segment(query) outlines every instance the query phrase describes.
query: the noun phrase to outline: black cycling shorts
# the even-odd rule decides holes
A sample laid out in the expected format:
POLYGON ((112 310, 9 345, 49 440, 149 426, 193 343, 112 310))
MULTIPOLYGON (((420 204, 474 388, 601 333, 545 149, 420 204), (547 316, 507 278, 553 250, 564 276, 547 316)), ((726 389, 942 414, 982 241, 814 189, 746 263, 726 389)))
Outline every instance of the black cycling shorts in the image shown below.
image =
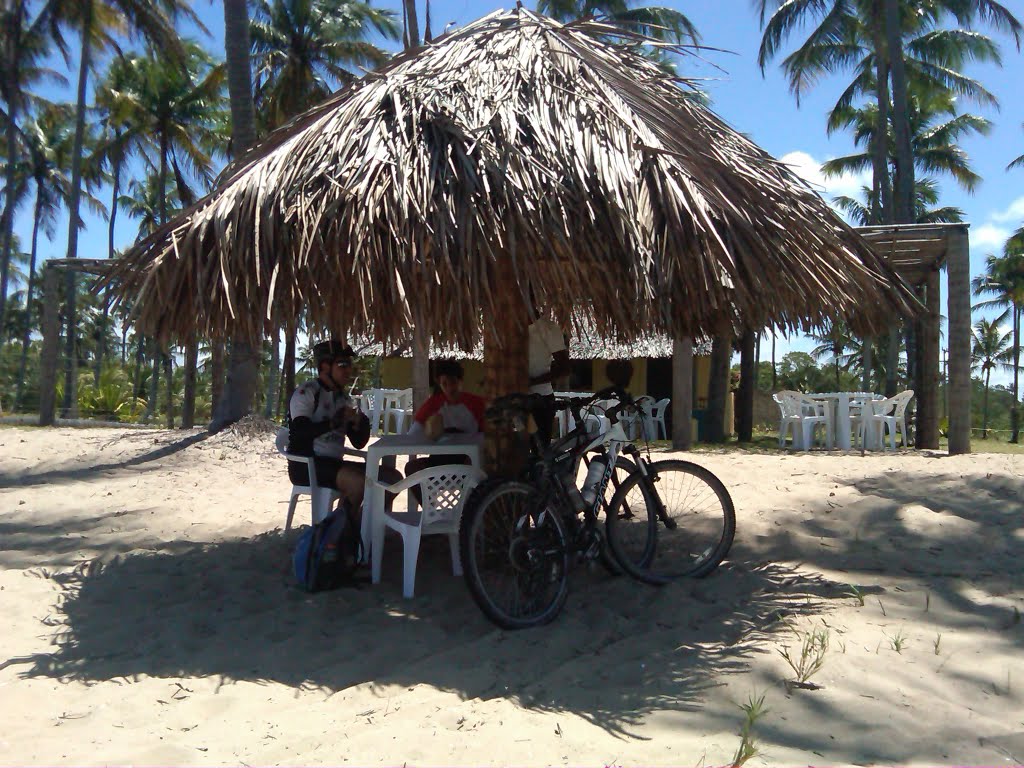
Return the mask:
MULTIPOLYGON (((361 474, 365 474, 365 464, 361 462, 347 461, 331 457, 315 456, 314 460, 318 486, 337 490, 336 477, 339 470, 344 466, 349 466, 357 469, 361 474)), ((288 474, 292 484, 305 486, 309 485, 308 465, 304 462, 289 461, 288 474)))

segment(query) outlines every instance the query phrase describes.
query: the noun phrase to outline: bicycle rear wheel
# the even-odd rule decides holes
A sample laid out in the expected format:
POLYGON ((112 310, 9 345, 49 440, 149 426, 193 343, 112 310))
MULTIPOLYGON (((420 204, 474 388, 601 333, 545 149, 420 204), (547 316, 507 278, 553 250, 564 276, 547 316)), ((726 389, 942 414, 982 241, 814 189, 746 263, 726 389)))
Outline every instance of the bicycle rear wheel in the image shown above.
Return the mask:
POLYGON ((617 491, 606 519, 606 534, 610 549, 624 570, 635 578, 651 584, 663 584, 682 576, 701 577, 713 571, 727 555, 735 534, 735 513, 733 503, 723 483, 710 471, 694 463, 678 460, 669 460, 652 463, 645 478, 638 470, 617 491))
POLYGON ((527 483, 499 479, 481 484, 467 502, 460 525, 460 551, 466 582, 475 601, 489 619, 502 628, 521 629, 548 623, 559 613, 567 597, 569 556, 565 527, 557 511, 541 507, 541 495, 535 487, 527 483))

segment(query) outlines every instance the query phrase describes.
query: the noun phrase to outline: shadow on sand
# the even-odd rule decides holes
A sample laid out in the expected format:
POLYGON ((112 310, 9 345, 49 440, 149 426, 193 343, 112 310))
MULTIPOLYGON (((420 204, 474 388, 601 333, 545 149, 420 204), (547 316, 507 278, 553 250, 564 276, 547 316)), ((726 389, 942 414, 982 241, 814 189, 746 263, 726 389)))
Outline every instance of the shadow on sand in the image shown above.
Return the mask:
MULTIPOLYGON (((171 432, 172 438, 143 453, 120 460, 103 464, 92 464, 55 469, 34 473, 0 473, 0 488, 9 487, 56 484, 70 481, 94 479, 97 473, 115 471, 138 467, 165 459, 211 437, 208 431, 199 431, 182 437, 171 432)), ((134 438, 148 442, 155 440, 152 433, 144 432, 137 435, 121 435, 117 439, 123 442, 134 438)))
POLYGON ((627 735, 653 710, 688 711, 699 708, 702 694, 725 673, 747 669, 751 656, 774 646, 763 639, 783 628, 786 615, 817 612, 824 600, 841 596, 846 588, 783 566, 728 564, 708 579, 656 589, 594 571, 577 570, 567 608, 553 624, 534 630, 511 633, 498 630, 484 620, 459 578, 450 575, 446 545, 439 536, 424 541, 415 600, 400 598, 400 557, 391 556, 383 585, 309 595, 294 587, 284 567, 294 538, 275 531, 247 540, 184 547, 89 562, 70 572, 51 574, 35 568, 35 575, 54 579, 63 589, 57 609, 45 622, 56 627, 55 652, 7 662, 32 665, 24 674, 90 682, 140 676, 221 678, 337 690, 362 683, 413 685, 426 684, 469 698, 508 697, 535 711, 571 711, 614 734, 627 735))

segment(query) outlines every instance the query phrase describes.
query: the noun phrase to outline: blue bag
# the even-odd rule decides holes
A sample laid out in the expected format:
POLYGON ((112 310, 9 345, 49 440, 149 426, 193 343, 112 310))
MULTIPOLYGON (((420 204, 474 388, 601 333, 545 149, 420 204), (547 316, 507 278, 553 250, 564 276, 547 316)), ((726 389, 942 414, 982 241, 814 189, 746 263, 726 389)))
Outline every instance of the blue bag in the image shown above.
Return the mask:
POLYGON ((298 584, 310 592, 334 589, 340 586, 356 586, 355 569, 361 557, 362 546, 359 527, 348 505, 343 503, 326 518, 312 527, 304 529, 300 535, 293 556, 293 570, 298 584))

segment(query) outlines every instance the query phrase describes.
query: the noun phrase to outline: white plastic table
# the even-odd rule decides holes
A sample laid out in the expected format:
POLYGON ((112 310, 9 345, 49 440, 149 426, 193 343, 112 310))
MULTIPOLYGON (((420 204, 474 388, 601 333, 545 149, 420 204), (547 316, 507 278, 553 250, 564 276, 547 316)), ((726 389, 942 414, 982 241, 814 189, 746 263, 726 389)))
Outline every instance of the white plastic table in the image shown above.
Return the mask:
MULTIPOLYGON (((387 435, 366 446, 366 478, 377 478, 383 458, 402 455, 467 455, 473 467, 482 468, 483 434, 443 434, 436 442, 423 435, 405 434, 387 435)), ((373 515, 383 513, 385 502, 385 491, 381 486, 367 482, 365 488, 360 532, 363 543, 363 559, 368 562, 373 515)))
MULTIPOLYGON (((835 392, 831 393, 812 393, 807 395, 809 398, 828 402, 832 409, 833 433, 833 440, 838 441, 838 447, 843 450, 850 450, 852 426, 850 411, 851 400, 871 400, 881 397, 874 393, 864 392, 835 392)), ((827 447, 832 448, 833 444, 827 447)))

